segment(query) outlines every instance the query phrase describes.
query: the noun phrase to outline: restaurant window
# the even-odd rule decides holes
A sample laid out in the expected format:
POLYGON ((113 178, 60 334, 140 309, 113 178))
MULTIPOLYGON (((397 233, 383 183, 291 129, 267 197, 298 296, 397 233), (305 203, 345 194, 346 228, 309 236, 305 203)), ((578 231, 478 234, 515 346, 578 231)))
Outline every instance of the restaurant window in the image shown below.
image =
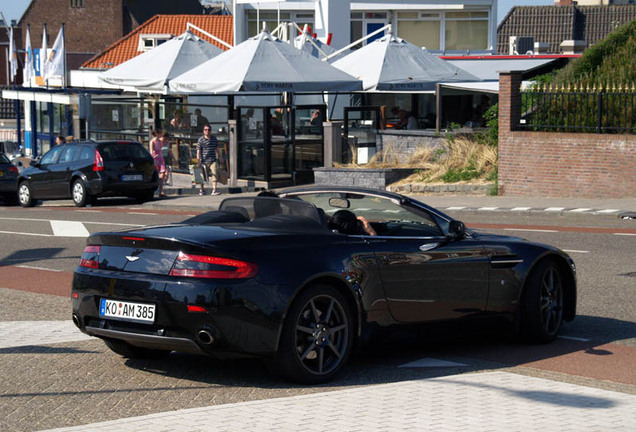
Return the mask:
POLYGON ((398 36, 415 45, 426 48, 430 50, 440 50, 441 21, 439 13, 405 12, 398 12, 398 36))
MULTIPOLYGON (((265 20, 269 32, 274 31, 279 24, 278 16, 278 12, 265 12, 261 11, 257 21, 257 11, 247 13, 248 25, 248 37, 252 37, 258 34, 262 31, 262 24, 265 20)), ((288 22, 291 20, 291 16, 289 12, 280 12, 280 22, 288 22)), ((303 26, 299 23, 301 27, 303 26)))
POLYGON ((447 12, 445 15, 445 50, 459 50, 463 51, 470 50, 484 50, 488 48, 488 12, 447 12))

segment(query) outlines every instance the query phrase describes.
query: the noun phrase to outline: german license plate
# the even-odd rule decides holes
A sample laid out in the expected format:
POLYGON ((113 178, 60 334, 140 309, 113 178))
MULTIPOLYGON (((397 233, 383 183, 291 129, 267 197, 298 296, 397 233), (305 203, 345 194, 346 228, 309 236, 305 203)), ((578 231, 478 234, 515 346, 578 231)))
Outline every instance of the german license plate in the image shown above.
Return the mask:
POLYGON ((122 181, 142 181, 143 179, 143 175, 141 174, 126 174, 121 176, 122 181))
POLYGON ((130 321, 134 321, 148 323, 153 323, 155 318, 155 305, 119 301, 102 298, 100 301, 100 309, 99 314, 101 317, 105 317, 130 321))

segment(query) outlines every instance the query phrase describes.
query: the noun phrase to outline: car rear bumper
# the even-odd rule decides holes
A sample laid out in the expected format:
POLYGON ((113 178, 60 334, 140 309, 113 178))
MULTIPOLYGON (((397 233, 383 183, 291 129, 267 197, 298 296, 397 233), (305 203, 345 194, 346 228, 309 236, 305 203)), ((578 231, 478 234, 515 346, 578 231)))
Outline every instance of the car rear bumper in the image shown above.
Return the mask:
POLYGON ((107 178, 99 177, 94 179, 89 180, 87 187, 90 194, 94 196, 129 196, 138 193, 154 192, 158 187, 158 181, 120 182, 110 182, 107 178))
POLYGON ((277 287, 260 284, 255 279, 224 282, 115 271, 95 270, 78 267, 73 277, 73 291, 79 297, 73 299, 73 312, 76 324, 85 333, 98 337, 120 339, 133 345, 157 349, 191 352, 199 352, 228 357, 233 353, 239 355, 268 355, 276 351, 283 313, 285 306, 280 299, 285 297, 277 287), (100 316, 99 306, 101 298, 156 305, 156 318, 151 324, 127 321, 100 316), (203 307, 204 311, 189 311, 188 304, 203 307))

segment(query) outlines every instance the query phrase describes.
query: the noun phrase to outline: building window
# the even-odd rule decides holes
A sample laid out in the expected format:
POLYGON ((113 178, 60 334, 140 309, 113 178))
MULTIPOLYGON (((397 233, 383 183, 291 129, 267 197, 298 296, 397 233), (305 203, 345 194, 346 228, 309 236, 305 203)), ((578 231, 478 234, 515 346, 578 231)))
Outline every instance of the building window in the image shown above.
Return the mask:
POLYGON ((444 50, 459 50, 463 51, 472 50, 484 50, 488 48, 488 12, 446 12, 445 17, 445 39, 444 50))
POLYGON ((162 44, 171 39, 174 36, 170 34, 141 34, 139 37, 138 51, 148 51, 162 44))
MULTIPOLYGON (((384 12, 351 12, 351 27, 350 32, 351 42, 354 42, 367 35, 385 26, 389 21, 388 13, 384 12)), ((382 37, 387 32, 382 32, 366 40, 360 45, 360 44, 352 49, 356 49, 382 37)))
POLYGON ((441 38, 441 19, 439 13, 411 12, 398 12, 397 17, 397 35, 401 38, 416 45, 432 50, 438 50, 442 47, 440 46, 441 38))
MULTIPOLYGON (((273 32, 279 24, 277 12, 265 12, 261 11, 258 17, 260 20, 260 24, 257 20, 257 12, 247 12, 248 22, 248 37, 252 37, 258 34, 262 31, 262 24, 265 20, 269 33, 273 32)), ((295 21, 302 28, 303 24, 294 20, 289 12, 280 12, 280 22, 284 22, 295 21)), ((310 25, 311 27, 313 24, 313 16, 310 25)))
POLYGON ((71 8, 83 8, 84 6, 84 0, 70 0, 70 4, 71 8))

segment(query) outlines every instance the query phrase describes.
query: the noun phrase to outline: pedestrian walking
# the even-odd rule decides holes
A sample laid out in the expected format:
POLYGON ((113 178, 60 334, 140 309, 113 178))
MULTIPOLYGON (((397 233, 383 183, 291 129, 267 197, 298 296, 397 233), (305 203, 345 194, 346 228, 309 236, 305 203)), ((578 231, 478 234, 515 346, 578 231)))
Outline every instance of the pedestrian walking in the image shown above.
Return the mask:
POLYGON ((159 184, 158 191, 161 198, 166 196, 163 191, 166 169, 165 158, 164 160, 162 149, 162 135, 161 131, 156 130, 152 132, 153 138, 150 143, 151 154, 154 160, 154 165, 157 170, 159 178, 159 184))
MULTIPOLYGON (((198 139, 197 146, 197 158, 200 166, 204 169, 206 174, 210 180, 212 185, 212 190, 211 195, 219 195, 217 188, 218 173, 217 169, 218 151, 218 143, 216 138, 211 133, 211 126, 207 123, 203 129, 203 136, 198 139)), ((201 187, 199 195, 205 195, 204 183, 201 183, 201 187)))

